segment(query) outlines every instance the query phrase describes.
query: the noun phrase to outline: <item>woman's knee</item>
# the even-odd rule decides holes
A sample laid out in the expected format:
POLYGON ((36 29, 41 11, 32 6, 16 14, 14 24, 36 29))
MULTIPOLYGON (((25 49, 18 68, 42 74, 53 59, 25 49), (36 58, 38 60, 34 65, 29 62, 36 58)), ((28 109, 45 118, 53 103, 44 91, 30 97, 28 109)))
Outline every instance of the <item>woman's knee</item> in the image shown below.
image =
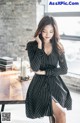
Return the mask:
POLYGON ((60 117, 65 118, 66 116, 66 112, 63 110, 59 110, 58 115, 60 117))

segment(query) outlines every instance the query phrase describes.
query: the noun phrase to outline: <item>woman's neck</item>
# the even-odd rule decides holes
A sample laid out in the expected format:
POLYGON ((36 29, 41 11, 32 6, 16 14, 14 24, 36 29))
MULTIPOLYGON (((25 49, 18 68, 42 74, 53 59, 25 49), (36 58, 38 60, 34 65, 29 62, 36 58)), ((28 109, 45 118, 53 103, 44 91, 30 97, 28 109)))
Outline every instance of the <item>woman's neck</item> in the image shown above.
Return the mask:
POLYGON ((44 45, 46 46, 52 43, 49 41, 44 41, 44 45))

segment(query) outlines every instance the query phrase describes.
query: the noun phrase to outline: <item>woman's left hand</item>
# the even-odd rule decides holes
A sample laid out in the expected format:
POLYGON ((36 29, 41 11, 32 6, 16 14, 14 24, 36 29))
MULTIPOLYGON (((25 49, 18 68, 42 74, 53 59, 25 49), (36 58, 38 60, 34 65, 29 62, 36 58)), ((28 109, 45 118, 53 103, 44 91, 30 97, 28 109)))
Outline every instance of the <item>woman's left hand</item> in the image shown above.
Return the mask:
POLYGON ((43 70, 33 71, 30 67, 30 72, 33 72, 39 75, 45 75, 47 73, 43 70))
POLYGON ((41 75, 45 75, 46 74, 45 71, 39 70, 36 72, 35 71, 36 74, 41 75))

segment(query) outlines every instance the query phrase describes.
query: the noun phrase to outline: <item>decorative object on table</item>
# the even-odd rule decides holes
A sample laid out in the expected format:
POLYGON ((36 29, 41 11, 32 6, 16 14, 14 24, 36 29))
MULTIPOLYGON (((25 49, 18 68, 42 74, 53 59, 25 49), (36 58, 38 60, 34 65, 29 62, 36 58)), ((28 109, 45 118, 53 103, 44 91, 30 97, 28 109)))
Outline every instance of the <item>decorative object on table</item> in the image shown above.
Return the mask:
POLYGON ((30 70, 30 66, 28 62, 21 58, 21 73, 19 77, 20 81, 23 82, 21 81, 25 81, 29 80, 30 77, 29 76, 27 72, 27 71, 30 72, 27 70, 30 70))
POLYGON ((27 81, 31 78, 29 76, 25 77, 22 76, 18 76, 18 78, 20 82, 27 81))
POLYGON ((0 69, 1 71, 12 70, 13 60, 13 58, 5 56, 4 57, 0 57, 0 69))

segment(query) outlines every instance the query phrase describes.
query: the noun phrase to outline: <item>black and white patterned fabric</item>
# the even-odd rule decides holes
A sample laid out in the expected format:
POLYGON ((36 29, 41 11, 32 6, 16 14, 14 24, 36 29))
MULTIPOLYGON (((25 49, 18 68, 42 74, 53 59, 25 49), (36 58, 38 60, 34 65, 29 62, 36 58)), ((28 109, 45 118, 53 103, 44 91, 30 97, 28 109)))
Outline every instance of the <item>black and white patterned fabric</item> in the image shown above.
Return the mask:
POLYGON ((39 75, 35 74, 31 82, 27 92, 25 104, 26 108, 26 116, 33 119, 45 116, 52 116, 52 107, 51 103, 53 98, 56 102, 57 102, 63 107, 67 108, 67 110, 71 110, 72 108, 72 99, 69 91, 64 82, 60 76, 67 73, 67 66, 65 58, 65 53, 59 54, 55 52, 54 53, 54 48, 51 53, 52 54, 47 55, 44 51, 43 49, 39 49, 36 41, 32 41, 27 44, 27 49, 30 62, 31 68, 34 70, 32 71, 44 70, 46 71, 46 75, 39 75))

